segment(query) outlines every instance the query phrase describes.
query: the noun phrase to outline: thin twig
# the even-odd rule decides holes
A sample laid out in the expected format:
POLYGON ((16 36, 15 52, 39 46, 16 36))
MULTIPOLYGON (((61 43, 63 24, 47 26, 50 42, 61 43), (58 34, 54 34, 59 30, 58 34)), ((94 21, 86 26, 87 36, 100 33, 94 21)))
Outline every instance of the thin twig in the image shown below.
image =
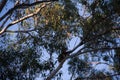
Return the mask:
POLYGON ((1 30, 3 28, 5 24, 11 16, 12 14, 12 12, 9 16, 8 15, 6 19, 5 19, 0 27, 1 27, 1 30))
POLYGON ((19 32, 26 33, 31 32, 36 30, 37 29, 33 29, 29 30, 20 30, 14 31, 8 30, 4 32, 15 33, 21 33, 19 32))

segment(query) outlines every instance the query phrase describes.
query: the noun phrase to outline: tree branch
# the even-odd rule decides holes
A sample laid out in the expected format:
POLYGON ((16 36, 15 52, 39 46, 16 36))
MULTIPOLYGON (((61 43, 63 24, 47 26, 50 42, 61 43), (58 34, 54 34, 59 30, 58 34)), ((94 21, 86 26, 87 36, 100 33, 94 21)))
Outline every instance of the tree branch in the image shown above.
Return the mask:
POLYGON ((64 63, 68 58, 72 58, 76 56, 79 56, 80 54, 84 54, 84 53, 96 51, 103 50, 109 50, 116 49, 120 49, 120 47, 115 47, 109 48, 105 47, 107 48, 100 48, 92 50, 88 50, 88 51, 81 52, 82 49, 81 49, 77 52, 75 53, 77 54, 74 54, 70 55, 63 59, 56 69, 48 76, 46 80, 51 80, 54 76, 62 67, 62 66, 64 63))
POLYGON ((36 5, 41 3, 54 1, 59 1, 57 0, 47 0, 45 1, 38 1, 30 4, 26 4, 24 3, 16 5, 8 11, 1 17, 0 16, 0 21, 4 19, 7 15, 13 12, 14 10, 19 9, 23 9, 36 5))
MULTIPOLYGON (((48 76, 46 80, 51 80, 54 76, 62 67, 62 66, 64 63, 69 57, 69 55, 67 55, 60 63, 56 69, 48 76)), ((81 50, 85 49, 83 48, 79 49, 81 50)))
POLYGON ((2 0, 0 3, 0 13, 2 11, 8 0, 2 0))
POLYGON ((31 32, 36 30, 37 29, 33 29, 29 30, 22 30, 14 31, 8 30, 4 32, 15 33, 21 33, 19 32, 26 33, 31 32))
POLYGON ((67 59, 67 57, 63 59, 55 70, 45 79, 47 80, 51 80, 62 67, 64 63, 67 59))
POLYGON ((100 48, 89 50, 82 52, 80 51, 82 50, 80 50, 73 54, 67 57, 68 58, 72 58, 76 56, 80 56, 78 55, 82 54, 95 51, 106 50, 107 50, 120 49, 120 47, 109 47, 111 48, 107 47, 103 47, 105 48, 100 48))
POLYGON ((5 27, 0 31, 0 35, 4 33, 9 27, 22 21, 35 15, 39 13, 37 12, 39 12, 45 7, 47 7, 45 6, 51 3, 46 4, 42 5, 42 7, 37 10, 36 11, 36 12, 30 14, 19 19, 12 22, 6 27, 5 27))
MULTIPOLYGON (((90 28, 92 29, 89 29, 88 33, 87 31, 87 34, 76 47, 72 50, 68 51, 69 54, 73 52, 79 47, 84 44, 85 44, 85 41, 89 35, 89 32, 91 32, 91 31, 93 28, 95 26, 100 23, 101 21, 104 21, 108 18, 106 17, 104 18, 99 20, 99 21, 92 24, 93 27, 90 28), (98 23, 98 22, 99 22, 99 23, 98 23)), ((84 25, 86 28, 85 23, 86 25, 86 19, 85 19, 81 16, 79 18, 80 20, 80 22, 84 28, 84 25)), ((89 41, 90 41, 90 40, 89 39, 89 41)))
POLYGON ((109 29, 105 31, 104 32, 97 35, 93 36, 94 37, 86 41, 85 40, 84 42, 85 38, 73 49, 67 52, 69 54, 73 52, 79 47, 86 43, 87 42, 93 41, 94 39, 106 34, 107 34, 113 30, 120 30, 120 27, 116 27, 115 29, 114 27, 111 29, 109 29))
POLYGON ((6 19, 5 19, 0 27, 2 29, 3 28, 5 24, 11 16, 12 14, 12 12, 9 16, 8 15, 6 19))

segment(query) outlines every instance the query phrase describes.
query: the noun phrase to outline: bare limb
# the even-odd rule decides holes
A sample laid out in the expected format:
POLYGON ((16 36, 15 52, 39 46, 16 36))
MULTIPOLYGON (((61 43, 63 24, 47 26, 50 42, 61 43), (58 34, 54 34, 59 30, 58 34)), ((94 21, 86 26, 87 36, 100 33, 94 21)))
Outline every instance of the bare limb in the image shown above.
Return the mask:
MULTIPOLYGON (((0 21, 4 19, 7 15, 13 12, 14 10, 19 9, 24 9, 38 4, 46 2, 51 2, 51 0, 48 0, 44 1, 38 1, 30 4, 26 4, 24 3, 16 5, 7 12, 1 17, 0 16, 0 21)), ((59 0, 55 0, 53 1, 57 1, 59 0)))
POLYGON ((94 67, 95 67, 100 64, 105 64, 109 66, 114 67, 108 63, 104 62, 99 62, 97 63, 96 63, 94 67))
POLYGON ((39 12, 45 7, 47 7, 45 6, 51 3, 46 4, 42 5, 42 7, 37 10, 36 11, 36 12, 32 13, 21 18, 12 22, 6 27, 5 27, 0 31, 0 35, 4 33, 9 27, 22 21, 35 15, 39 13, 38 12, 39 12))
POLYGON ((78 55, 82 54, 95 51, 106 50, 107 50, 120 49, 120 47, 103 47, 105 48, 100 48, 89 50, 82 52, 80 51, 82 50, 80 50, 73 54, 69 56, 68 57, 68 58, 72 58, 76 56, 80 56, 78 55))

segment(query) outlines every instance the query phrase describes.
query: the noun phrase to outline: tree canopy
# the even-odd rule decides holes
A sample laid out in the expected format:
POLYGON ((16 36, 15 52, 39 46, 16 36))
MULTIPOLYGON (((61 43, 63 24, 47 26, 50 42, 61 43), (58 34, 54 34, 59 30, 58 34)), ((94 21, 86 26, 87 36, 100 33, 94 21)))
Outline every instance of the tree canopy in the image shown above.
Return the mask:
POLYGON ((120 8, 120 0, 16 0, 1 0, 0 3, 0 67, 0 79, 5 80, 29 80, 35 80, 39 76, 40 79, 51 80, 67 80, 63 75, 68 75, 70 80, 84 80, 88 79, 93 80, 95 79, 100 80, 104 79, 107 80, 115 80, 120 79, 120 8), (97 66, 104 65, 105 67, 109 67, 108 69, 104 68, 104 70, 99 70, 97 66), (67 67, 67 70, 63 68, 63 67, 67 67), (68 73, 65 74, 66 70, 68 73))

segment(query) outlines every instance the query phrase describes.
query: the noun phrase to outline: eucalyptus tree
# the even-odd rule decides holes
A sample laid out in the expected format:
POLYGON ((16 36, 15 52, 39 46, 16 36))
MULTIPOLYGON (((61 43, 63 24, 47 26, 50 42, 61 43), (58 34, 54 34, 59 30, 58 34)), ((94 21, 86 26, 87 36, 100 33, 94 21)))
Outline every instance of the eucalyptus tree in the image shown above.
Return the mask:
MULTIPOLYGON (((62 79, 62 77, 64 70, 59 70, 64 67, 63 63, 67 62, 69 75, 71 80, 74 79, 78 80, 85 79, 113 79, 116 77, 112 77, 119 74, 119 62, 120 58, 119 55, 120 43, 119 39, 120 35, 119 33, 120 27, 119 22, 120 16, 120 12, 119 8, 120 0, 73 0, 75 1, 69 0, 45 0, 41 1, 35 0, 17 0, 19 1, 12 0, 13 7, 6 11, 0 18, 0 24, 1 22, 0 29, 1 27, 0 35, 2 40, 6 45, 3 49, 3 45, 1 48, 0 59, 1 71, 2 75, 0 77, 3 79, 29 79, 34 80, 38 74, 40 78, 49 80, 53 78, 54 79, 62 79), (95 63, 96 65, 105 64, 112 68, 114 72, 107 71, 109 72, 96 71, 94 65, 91 65, 95 63), (15 25, 17 27, 16 29, 12 28, 15 25), (75 37, 77 40, 72 41, 75 37), (102 59, 105 62, 101 62, 102 59), (73 45, 71 49, 71 44, 73 45), (97 77, 92 77, 95 75, 97 77), (116 50, 116 55, 115 53, 116 50)), ((1 11, 2 13, 7 2, 10 3, 10 0, 2 0, 1 3, 4 6, 0 6, 1 11)))

